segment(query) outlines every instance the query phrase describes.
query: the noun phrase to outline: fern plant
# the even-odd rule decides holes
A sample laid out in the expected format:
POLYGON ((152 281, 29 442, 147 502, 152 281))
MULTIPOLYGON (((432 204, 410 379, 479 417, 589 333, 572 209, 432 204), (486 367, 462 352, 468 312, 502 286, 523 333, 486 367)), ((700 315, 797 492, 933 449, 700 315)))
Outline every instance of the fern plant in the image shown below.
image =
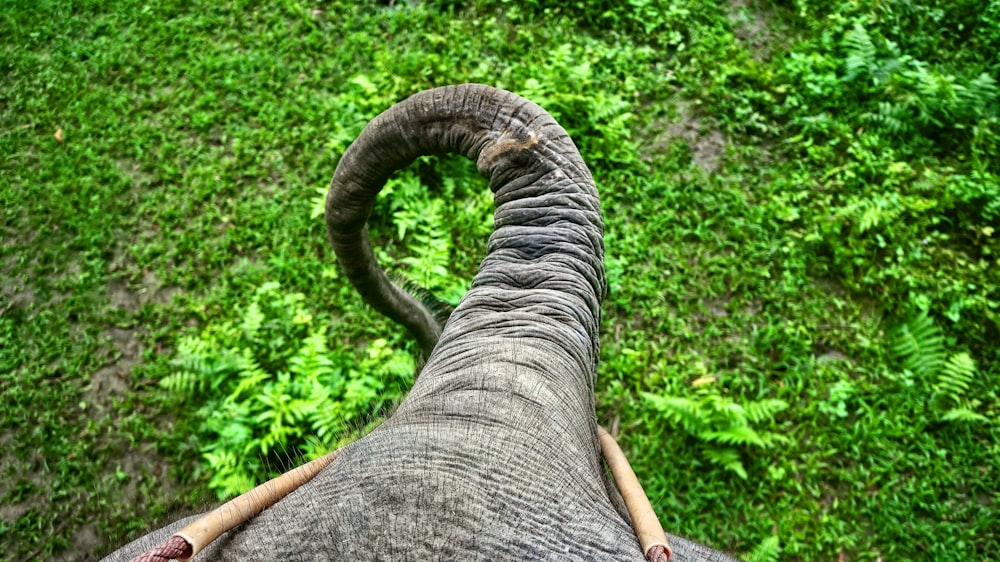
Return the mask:
POLYGON ((896 327, 892 335, 891 352, 906 372, 923 381, 930 383, 932 392, 929 401, 930 408, 944 421, 965 422, 988 422, 990 418, 976 411, 983 401, 969 396, 970 390, 976 378, 978 369, 975 361, 967 352, 949 353, 946 348, 945 340, 939 329, 926 312, 921 312, 896 327))
MULTIPOLYGON (((458 301, 468 288, 468 281, 455 273, 456 252, 452 226, 446 217, 461 214, 456 208, 476 216, 482 224, 491 218, 492 196, 474 170, 454 165, 450 160, 423 156, 413 167, 399 173, 388 181, 377 199, 373 217, 381 217, 395 233, 394 240, 387 247, 402 247, 401 256, 395 259, 398 267, 390 267, 393 271, 402 273, 407 280, 453 304, 458 301), (475 191, 466 188, 466 184, 471 187, 484 187, 475 191), (470 172, 476 176, 467 177, 470 172)), ((386 252, 381 256, 388 264, 391 260, 386 252)), ((488 230, 482 233, 485 238, 488 230)))
POLYGON ((781 551, 780 542, 778 536, 769 536, 760 543, 749 553, 745 554, 742 558, 745 562, 779 562, 781 551))
POLYGON ((937 375, 932 399, 932 403, 937 411, 942 412, 941 418, 946 421, 967 422, 986 422, 990 419, 977 412, 976 408, 981 405, 981 401, 974 398, 967 398, 972 384, 977 374, 977 367, 975 362, 967 352, 953 354, 943 365, 937 375))
POLYGON ((875 77, 879 74, 878 69, 877 50, 867 30, 857 22, 852 29, 845 36, 844 41, 846 49, 845 65, 847 70, 846 80, 852 80, 862 76, 870 76, 875 77))
POLYGON ((963 131, 972 130, 980 124, 995 119, 1000 111, 1000 91, 993 76, 984 72, 974 77, 957 76, 938 70, 931 65, 903 53, 897 44, 882 37, 874 38, 859 22, 844 37, 846 81, 864 80, 872 87, 865 97, 875 100, 876 110, 862 114, 863 119, 895 135, 928 134, 939 130, 963 131))
POLYGON ((239 318, 206 327, 200 335, 180 337, 173 365, 176 370, 159 383, 185 401, 199 405, 198 445, 205 468, 210 475, 209 485, 222 498, 240 493, 283 469, 296 455, 314 459, 338 445, 338 441, 400 396, 401 389, 409 386, 415 366, 412 357, 381 339, 370 343, 367 354, 359 362, 353 353, 334 353, 328 348, 327 321, 318 321, 305 305, 302 294, 285 294, 276 282, 260 287, 249 304, 238 312, 239 318))
POLYGON ((939 371, 946 358, 944 338, 932 319, 923 311, 898 326, 892 338, 891 351, 904 368, 919 377, 932 376, 939 371))
MULTIPOLYGON (((457 214, 450 206, 459 206, 471 217, 481 218, 478 231, 484 239, 492 231, 492 198, 488 189, 478 194, 467 192, 459 188, 460 181, 451 175, 457 171, 446 162, 423 156, 417 167, 441 168, 442 193, 433 193, 413 168, 402 171, 390 179, 379 194, 373 215, 388 218, 395 233, 395 242, 404 247, 407 254, 396 260, 400 271, 389 267, 399 278, 401 286, 411 280, 420 289, 441 297, 446 303, 456 303, 467 290, 468 282, 455 274, 453 266, 455 250, 451 226, 446 218, 457 214)), ((324 215, 327 188, 316 188, 316 196, 312 197, 311 217, 315 219, 324 215)), ((392 262, 384 252, 380 257, 387 264, 392 262)), ((471 183, 481 183, 478 177, 471 183)))
POLYGON ((707 460, 732 472, 744 479, 749 478, 742 459, 742 451, 746 448, 765 449, 788 440, 784 435, 753 427, 772 422, 775 414, 788 408, 788 403, 778 399, 752 400, 738 402, 730 398, 719 395, 716 391, 699 388, 697 397, 664 396, 643 392, 642 397, 670 423, 676 425, 703 444, 700 451, 707 460))

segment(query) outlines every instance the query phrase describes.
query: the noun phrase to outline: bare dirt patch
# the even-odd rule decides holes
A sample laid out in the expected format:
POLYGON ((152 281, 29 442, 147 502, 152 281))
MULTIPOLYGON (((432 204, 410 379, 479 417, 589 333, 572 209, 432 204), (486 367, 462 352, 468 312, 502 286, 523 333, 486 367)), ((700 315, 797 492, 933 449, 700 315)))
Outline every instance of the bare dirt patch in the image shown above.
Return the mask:
POLYGON ((169 303, 178 291, 176 287, 166 286, 154 272, 144 271, 139 283, 129 283, 121 278, 112 279, 108 284, 107 288, 109 304, 114 308, 124 310, 131 313, 136 313, 143 305, 151 303, 164 304, 169 303))
POLYGON ((846 361, 853 362, 853 360, 847 355, 836 349, 825 349, 817 351, 816 355, 817 361, 821 363, 829 362, 846 361))
POLYGON ((717 299, 707 299, 702 302, 702 304, 712 318, 725 318, 729 316, 729 312, 727 308, 729 302, 729 298, 719 298, 717 299))
MULTIPOLYGON (((141 449, 128 447, 115 461, 115 466, 108 468, 108 472, 128 475, 126 479, 114 487, 114 491, 101 499, 109 504, 120 506, 120 512, 135 512, 135 507, 143 505, 149 500, 143 498, 148 489, 155 489, 157 498, 175 498, 179 489, 174 479, 170 477, 170 464, 150 446, 145 446, 141 449)), ((110 537, 103 535, 97 522, 88 522, 74 528, 71 542, 75 556, 79 555, 81 560, 97 560, 108 551, 117 547, 132 537, 110 537)), ((176 514, 171 514, 157 523, 166 523, 189 513, 186 509, 176 514)), ((137 515, 146 517, 140 509, 137 515)), ((156 528, 159 524, 154 524, 150 528, 156 528)))
POLYGON ((12 308, 18 308, 27 309, 39 300, 32 288, 26 283, 22 277, 13 273, 14 269, 12 263, 15 258, 11 257, 2 269, 2 276, 3 280, 0 284, 0 314, 12 308))
MULTIPOLYGON (((170 474, 170 462, 149 444, 127 444, 119 439, 100 440, 98 447, 106 446, 115 449, 114 453, 103 455, 112 460, 103 470, 107 484, 100 486, 96 493, 101 496, 101 502, 118 507, 119 511, 145 517, 147 513, 136 507, 148 503, 148 496, 154 489, 156 498, 170 498, 176 494, 177 484, 170 474)), ((135 392, 135 378, 132 373, 133 369, 142 362, 145 332, 142 328, 126 328, 112 327, 103 331, 106 343, 101 352, 106 356, 106 363, 90 375, 90 383, 81 396, 87 405, 87 415, 100 424, 110 424, 113 433, 120 427, 120 412, 116 412, 115 403, 126 398, 128 393, 135 392)), ((117 545, 108 541, 122 541, 124 537, 109 537, 104 535, 96 522, 88 522, 69 529, 72 535, 73 554, 81 560, 97 560, 97 554, 117 545)), ((113 306, 138 309, 143 301, 156 295, 156 291, 149 291, 147 297, 111 282, 108 292, 109 300, 113 306)), ((163 420, 167 425, 172 421, 163 420)))
POLYGON ((780 20, 772 10, 757 0, 730 0, 727 4, 727 16, 733 27, 733 34, 747 49, 755 60, 762 61, 769 59, 775 51, 779 50, 780 42, 789 35, 780 20))
POLYGON ((140 362, 142 354, 142 345, 137 330, 112 328, 105 331, 105 335, 111 348, 107 352, 110 358, 109 362, 91 375, 91 383, 85 394, 85 399, 87 403, 94 406, 101 413, 108 411, 111 407, 113 398, 124 396, 129 390, 129 385, 132 369, 140 362))
POLYGON ((5 228, 3 234, 3 253, 13 250, 9 256, 5 258, 0 266, 0 315, 12 308, 28 309, 39 300, 31 285, 23 272, 33 269, 38 257, 29 257, 25 254, 17 251, 18 246, 28 247, 38 234, 36 230, 24 235, 12 228, 5 228))
MULTIPOLYGON (((132 369, 142 360, 142 337, 145 333, 140 329, 118 328, 105 329, 104 335, 108 342, 105 351, 107 358, 107 363, 91 375, 91 383, 85 396, 88 402, 97 407, 101 413, 108 410, 115 395, 121 396, 128 392, 132 369)), ((179 289, 165 286, 153 272, 144 271, 140 283, 130 284, 124 279, 118 277, 107 282, 107 299, 111 308, 125 311, 132 315, 138 313, 143 306, 150 303, 165 304, 171 301, 179 289)))
POLYGON ((692 102, 677 98, 673 107, 668 109, 667 116, 655 119, 650 124, 647 130, 654 132, 645 152, 650 156, 664 153, 671 144, 679 141, 687 144, 690 149, 693 163, 709 173, 719 171, 723 162, 728 141, 723 133, 706 118, 699 113, 692 102))

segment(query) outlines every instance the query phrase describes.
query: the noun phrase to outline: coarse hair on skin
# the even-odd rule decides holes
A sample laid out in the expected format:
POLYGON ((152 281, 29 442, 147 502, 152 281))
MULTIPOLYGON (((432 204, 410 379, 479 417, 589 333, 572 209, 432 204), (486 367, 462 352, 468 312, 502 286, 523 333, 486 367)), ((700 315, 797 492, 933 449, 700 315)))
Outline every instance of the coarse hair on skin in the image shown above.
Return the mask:
POLYGON ((443 328, 454 309, 453 305, 436 296, 431 290, 426 288, 402 274, 398 273, 393 273, 392 278, 393 282, 401 288, 419 301, 421 305, 429 311, 438 323, 441 328, 443 328))

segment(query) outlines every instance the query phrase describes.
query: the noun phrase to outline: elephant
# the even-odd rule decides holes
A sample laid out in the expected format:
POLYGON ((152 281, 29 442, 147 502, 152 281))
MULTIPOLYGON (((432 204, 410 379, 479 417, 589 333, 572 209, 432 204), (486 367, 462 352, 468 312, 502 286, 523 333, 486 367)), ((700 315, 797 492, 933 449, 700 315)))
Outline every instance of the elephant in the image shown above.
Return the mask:
MULTIPOLYGON (((443 560, 476 559, 531 560, 646 560, 621 499, 602 466, 594 393, 598 362, 601 304, 607 290, 603 259, 603 225, 597 189, 588 168, 566 131, 541 107, 512 93, 475 83, 429 89, 403 100, 372 120, 341 157, 326 200, 327 235, 343 271, 371 306, 408 328, 427 358, 411 389, 394 413, 371 433, 349 445, 318 475, 245 523, 224 534, 198 556, 213 560, 443 560), (392 172, 408 165, 420 155, 459 153, 474 161, 495 196, 495 222, 485 255, 468 291, 443 324, 423 301, 393 283, 376 262, 366 224, 376 197, 392 172)), ((110 561, 126 560, 158 544, 189 522, 190 517, 143 536, 105 558, 110 561)), ((670 534, 674 560, 735 561, 729 555, 670 534)))

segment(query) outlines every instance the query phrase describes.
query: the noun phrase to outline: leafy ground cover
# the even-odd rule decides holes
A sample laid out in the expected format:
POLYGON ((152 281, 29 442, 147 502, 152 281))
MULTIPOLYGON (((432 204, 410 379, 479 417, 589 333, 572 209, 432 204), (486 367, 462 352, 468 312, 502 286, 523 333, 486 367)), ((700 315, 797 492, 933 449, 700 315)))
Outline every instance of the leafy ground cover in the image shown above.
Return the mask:
MULTIPOLYGON (((998 180, 1000 11, 995 2, 693 2, 409 2, 374 5, 339 2, 5 2, 0 10, 0 196, 2 200, 0 367, 4 408, 0 417, 0 558, 91 559, 153 524, 192 510, 363 432, 407 390, 415 349, 400 330, 367 310, 334 268, 315 207, 341 153, 371 117, 408 94, 441 84, 476 80, 515 91, 545 106, 569 129, 595 174, 606 214, 609 281, 598 397, 600 421, 618 432, 666 527, 735 553, 792 560, 993 559, 1000 557, 1000 427, 999 422, 1000 184, 998 180), (336 415, 315 416, 316 402, 337 403, 336 415)), ((394 179, 377 207, 373 227, 387 265, 454 302, 472 277, 491 227, 491 200, 472 166, 456 159, 424 159, 394 179)))

